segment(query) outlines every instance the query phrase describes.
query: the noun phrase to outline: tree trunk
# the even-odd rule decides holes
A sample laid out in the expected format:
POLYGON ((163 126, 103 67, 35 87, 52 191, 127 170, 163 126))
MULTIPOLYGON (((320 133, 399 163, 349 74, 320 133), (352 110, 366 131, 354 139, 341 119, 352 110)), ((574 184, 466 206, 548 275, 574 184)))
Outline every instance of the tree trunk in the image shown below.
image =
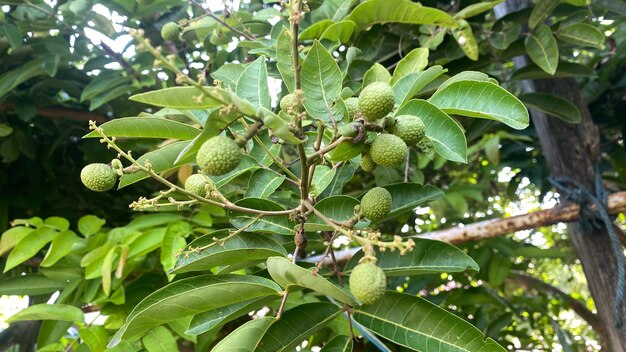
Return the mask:
MULTIPOLYGON (((587 104, 582 98, 576 81, 571 78, 556 78, 547 80, 525 81, 523 87, 525 92, 544 92, 563 98, 577 106, 582 116, 582 123, 575 125, 566 123, 561 120, 538 111, 531 111, 532 122, 536 131, 552 177, 567 176, 579 182, 593 192, 595 192, 594 182, 595 166, 600 157, 599 132, 591 117, 587 104)), ((606 229, 595 229, 590 232, 585 232, 578 223, 568 223, 570 239, 581 261, 591 294, 595 303, 599 319, 606 328, 605 340, 601 343, 610 351, 618 352, 626 351, 626 328, 616 329, 614 319, 614 305, 617 282, 617 270, 616 261, 606 229)), ((531 3, 527 0, 509 0, 495 8, 497 17, 501 17, 511 12, 525 8, 531 3)), ((518 69, 526 65, 528 61, 524 56, 513 59, 518 69)), ((622 317, 626 317, 626 310, 622 306, 622 317)))

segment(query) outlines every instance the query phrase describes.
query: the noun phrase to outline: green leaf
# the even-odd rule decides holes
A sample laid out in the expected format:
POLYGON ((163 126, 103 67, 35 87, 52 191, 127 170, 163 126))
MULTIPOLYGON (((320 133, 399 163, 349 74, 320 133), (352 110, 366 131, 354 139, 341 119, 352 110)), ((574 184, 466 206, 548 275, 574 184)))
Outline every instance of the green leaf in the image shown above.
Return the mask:
MULTIPOLYGON (((169 170, 191 161, 191 158, 181 160, 175 163, 174 162, 183 149, 191 142, 187 141, 181 141, 172 143, 143 155, 136 160, 142 165, 148 160, 152 166, 152 170, 158 173, 169 170)), ((120 189, 149 177, 149 175, 143 171, 139 171, 131 174, 124 174, 121 178, 118 185, 118 189, 120 189)))
POLYGON ((343 118, 343 113, 337 112, 337 100, 340 96, 342 84, 341 85, 342 76, 338 65, 330 53, 316 40, 302 64, 302 88, 304 99, 304 106, 308 113, 314 118, 327 122, 338 121, 343 118))
POLYGON ((316 165, 312 180, 311 185, 310 193, 315 197, 319 196, 330 184, 335 174, 336 170, 327 166, 323 165, 316 165))
POLYGON ((436 65, 429 68, 425 71, 417 73, 411 73, 406 75, 397 81, 393 86, 396 105, 401 105, 403 104, 416 95, 425 87, 447 71, 440 66, 436 65))
POLYGON ((368 85, 375 82, 380 82, 389 83, 391 80, 391 75, 384 66, 379 63, 374 63, 366 72, 363 77, 362 88, 364 88, 368 85))
POLYGON ((488 39, 491 45, 497 49, 502 50, 508 49, 510 45, 518 39, 521 33, 522 29, 521 24, 517 23, 504 22, 501 29, 499 31, 495 31, 488 39))
POLYGON ((244 352, 255 351, 261 340, 268 330, 277 320, 272 317, 264 317, 259 319, 249 321, 242 325, 232 332, 216 345, 210 352, 244 352))
POLYGON ((106 222, 105 220, 93 215, 85 215, 80 218, 78 222, 78 230, 83 236, 88 237, 98 232, 106 222))
POLYGON ((183 237, 192 232, 190 224, 182 221, 175 221, 168 224, 161 246, 160 261, 165 272, 170 271, 175 266, 177 253, 187 245, 186 241, 183 237))
POLYGON ((319 302, 299 305, 287 311, 273 324, 269 328, 259 343, 256 351, 261 352, 275 352, 292 351, 295 346, 299 344, 338 316, 341 312, 338 307, 331 303, 319 302))
POLYGON ((299 144, 305 141, 301 140, 294 135, 290 130, 290 126, 293 122, 293 119, 287 115, 282 111, 277 115, 271 111, 262 107, 258 112, 258 116, 263 120, 264 125, 268 127, 274 134, 276 136, 282 139, 286 142, 290 144, 299 144))
POLYGON ((45 267, 49 267, 53 265, 58 261, 70 253, 74 244, 79 241, 79 237, 71 230, 65 230, 60 233, 53 239, 50 247, 40 266, 45 267))
POLYGON ((249 300, 233 304, 223 307, 194 315, 186 331, 187 334, 198 335, 235 319, 252 311, 258 310, 272 301, 277 299, 278 297, 269 296, 271 297, 266 297, 249 300))
POLYGON ((577 124, 581 122, 581 116, 580 112, 576 106, 570 102, 562 98, 546 93, 528 93, 520 96, 520 100, 529 107, 534 108, 549 114, 555 116, 568 123, 577 124))
POLYGON ((122 75, 118 72, 112 71, 114 72, 108 71, 112 73, 105 73, 94 77, 94 78, 83 90, 80 99, 80 103, 94 98, 99 95, 110 91, 120 86, 124 85, 128 85, 131 83, 131 79, 122 75))
POLYGON ((478 118, 482 118, 496 120, 502 122, 515 129, 523 129, 527 127, 529 123, 529 117, 528 112, 522 103, 513 95, 504 89, 493 83, 484 81, 466 80, 468 81, 458 81, 451 83, 443 88, 436 91, 429 100, 433 104, 445 112, 451 114, 455 114, 478 118))
POLYGON ((178 346, 176 340, 170 331, 166 328, 162 326, 157 326, 148 332, 142 337, 142 342, 147 352, 169 352, 178 350, 178 346))
POLYGON ((247 66, 239 78, 237 84, 236 93, 241 97, 249 101, 253 105, 257 107, 263 107, 269 110, 271 102, 268 85, 267 74, 267 69, 264 56, 260 56, 259 58, 247 66))
POLYGON ((541 25, 533 31, 529 33, 524 42, 525 48, 531 60, 546 72, 552 75, 555 73, 558 65, 559 55, 557 43, 550 28, 546 25, 541 25))
POLYGON ((211 76, 215 79, 220 81, 228 88, 233 91, 235 91, 239 78, 244 70, 245 66, 241 64, 233 63, 226 63, 221 66, 215 71, 211 72, 211 76))
MULTIPOLYGON (((18 27, 11 23, 3 22, 5 23, 0 24, 0 31, 8 41, 12 49, 18 49, 22 44, 22 34, 18 27)), ((5 16, 7 15, 2 15, 5 16)))
POLYGON ((335 161, 346 161, 351 160, 355 157, 361 153, 364 147, 364 143, 354 143, 349 140, 348 141, 344 141, 339 144, 330 154, 330 160, 335 161))
POLYGON ((467 141, 462 127, 454 120, 444 112, 429 102, 424 100, 417 99, 408 101, 404 104, 396 111, 395 116, 404 115, 404 114, 418 116, 424 122, 426 135, 432 143, 435 151, 445 159, 458 162, 467 162, 467 141))
POLYGON ((475 38, 469 23, 462 19, 458 20, 459 25, 457 28, 453 28, 452 31, 453 36, 467 57, 473 61, 477 61, 479 56, 479 52, 478 45, 475 38))
POLYGON ((103 326, 94 325, 89 327, 83 328, 78 331, 78 335, 89 348, 92 352, 100 351, 104 351, 106 348, 108 340, 108 334, 106 330, 103 326))
POLYGON ((592 25, 584 23, 575 23, 559 29, 556 34, 559 39, 570 44, 586 46, 598 48, 602 48, 606 38, 602 32, 592 25))
MULTIPOLYGON (((197 88, 192 86, 185 86, 183 87, 171 87, 139 94, 132 96, 128 99, 138 102, 161 107, 167 107, 181 109, 198 109, 216 107, 223 105, 222 101, 218 100, 211 96, 203 95, 201 91, 197 88)), ((211 91, 216 88, 211 87, 205 87, 205 89, 211 91)))
POLYGON ((427 48, 418 48, 414 49, 401 59, 394 70, 393 77, 391 80, 390 84, 393 85, 400 79, 405 76, 411 73, 417 73, 422 71, 428 64, 428 58, 429 52, 427 48))
POLYGON ((2 124, 4 123, 0 124, 0 138, 3 137, 9 136, 12 132, 13 134, 13 128, 6 124, 2 124))
POLYGON ((171 272, 177 274, 192 271, 205 271, 218 266, 225 266, 239 263, 244 261, 253 265, 256 263, 261 262, 272 256, 287 256, 287 252, 280 244, 270 237, 259 234, 255 234, 244 232, 238 235, 228 239, 221 244, 215 242, 214 238, 221 238, 227 236, 230 230, 220 230, 197 238, 188 245, 183 254, 179 256, 174 267, 171 272), (192 250, 196 248, 203 248, 201 250, 192 250))
POLYGON ((406 0, 373 0, 362 3, 355 8, 348 19, 355 23, 358 30, 362 30, 373 25, 383 23, 427 24, 437 25, 444 27, 456 27, 457 24, 453 17, 449 15, 445 12, 434 8, 424 7, 417 3, 406 0))
POLYGON ((348 336, 342 335, 338 335, 329 341, 321 348, 320 352, 352 352, 353 344, 352 339, 348 336))
POLYGON ((250 178, 247 189, 246 188, 245 198, 267 198, 276 191, 276 190, 285 180, 285 175, 280 175, 267 169, 259 169, 254 172, 250 178))
MULTIPOLYGON (((255 215, 241 212, 232 211, 229 213, 230 223, 237 228, 241 228, 245 227, 250 232, 256 232, 271 233, 283 235, 293 235, 292 224, 287 215, 276 215, 259 217, 255 215)), ((285 210, 281 205, 270 200, 258 198, 245 198, 235 203, 236 205, 258 210, 273 211, 278 211, 285 210)))
POLYGON ((398 183, 384 186, 390 193, 392 197, 392 204, 390 213, 382 221, 393 218, 413 209, 419 205, 436 199, 442 196, 443 192, 435 187, 428 185, 424 186, 414 183, 398 183))
POLYGON ((344 186, 351 180, 355 173, 356 169, 356 165, 352 163, 348 163, 338 168, 333 179, 330 184, 326 189, 321 195, 321 198, 325 198, 330 196, 337 195, 341 194, 344 186))
POLYGON ((368 329, 381 336, 400 345, 416 351, 438 351, 473 352, 477 351, 486 352, 503 352, 507 351, 490 338, 485 338, 482 332, 464 320, 418 296, 404 294, 396 292, 387 292, 382 300, 372 305, 366 305, 354 309, 353 316, 356 321, 368 329))
POLYGON ((454 16, 455 19, 463 19, 471 17, 490 10, 497 5, 503 2, 505 0, 496 0, 494 1, 488 1, 475 3, 465 7, 456 14, 454 16))
POLYGON ((270 280, 261 277, 241 275, 201 275, 176 281, 150 294, 138 304, 128 316, 126 322, 109 343, 110 348, 115 346, 122 341, 144 333, 151 328, 186 316, 214 309, 254 298, 278 294, 280 287, 270 280))
MULTIPOLYGON (((452 245, 444 242, 420 238, 414 238, 415 242, 415 248, 410 252, 403 255, 396 251, 392 252, 388 251, 381 252, 376 250, 377 263, 383 270, 388 277, 397 276, 402 276, 421 275, 448 272, 462 272, 468 269, 479 271, 479 267, 477 263, 463 251, 452 245)), ((363 256, 363 251, 359 250, 349 261, 344 271, 349 271, 356 266, 358 262, 363 256)))
POLYGON ((559 62, 556 72, 552 75, 548 74, 538 66, 533 64, 524 67, 514 72, 511 77, 511 80, 525 80, 548 79, 566 77, 591 77, 595 75, 593 70, 584 65, 580 64, 565 62, 559 62))
POLYGON ((38 296, 39 295, 50 294, 63 289, 68 284, 64 282, 51 279, 43 275, 37 274, 28 274, 24 275, 19 275, 3 279, 0 283, 0 295, 38 296))
POLYGON ((19 85, 31 78, 45 74, 44 66, 46 59, 42 58, 38 58, 21 65, 17 68, 0 75, 0 98, 2 97, 19 85))
POLYGON ((267 269, 272 278, 280 285, 287 290, 292 286, 307 288, 323 294, 344 303, 352 305, 357 305, 360 303, 349 291, 342 287, 338 286, 315 272, 315 268, 311 269, 305 269, 293 263, 285 257, 271 257, 267 259, 267 269))
POLYGON ((5 231, 2 235, 0 239, 0 256, 7 252, 13 248, 24 238, 32 232, 36 230, 32 227, 20 226, 16 226, 5 231))
POLYGON ((294 93, 295 89, 294 63, 293 59, 290 35, 288 30, 284 29, 279 35, 276 46, 276 53, 277 61, 276 65, 285 85, 290 93, 294 93))
POLYGON ((549 16, 556 7, 559 4, 560 0, 538 0, 533 8, 528 21, 531 30, 535 29, 539 24, 543 23, 545 19, 549 16))
MULTIPOLYGON (((322 199, 314 207, 327 217, 339 222, 347 221, 354 216, 354 210, 355 206, 361 203, 355 198, 343 195, 337 195, 322 199)), ((333 228, 317 216, 312 214, 307 220, 305 224, 305 231, 332 231, 333 228)))
POLYGON ((329 26, 323 33, 320 38, 320 40, 328 40, 333 42, 348 43, 356 29, 356 26, 354 22, 349 20, 343 20, 345 21, 340 21, 329 26))
POLYGON ((59 232, 47 226, 43 226, 29 233, 20 240, 8 256, 4 270, 6 272, 34 256, 48 243, 58 236, 59 232))
POLYGON ((80 322, 84 321, 84 313, 78 308, 70 305, 62 304, 36 304, 19 311, 8 319, 7 322, 11 323, 19 321, 40 320, 52 320, 73 321, 80 322))
MULTIPOLYGON (((105 123, 100 126, 104 131, 107 136, 124 137, 157 138, 161 138, 185 140, 191 140, 202 132, 198 129, 186 124, 175 121, 162 118, 146 117, 128 117, 115 119, 105 123)), ((95 131, 93 131, 82 138, 100 138, 100 135, 95 131)))
POLYGON ((328 19, 320 21, 314 23, 310 26, 303 30, 298 36, 299 41, 311 40, 315 39, 319 39, 326 30, 328 28, 335 23, 334 21, 328 19))

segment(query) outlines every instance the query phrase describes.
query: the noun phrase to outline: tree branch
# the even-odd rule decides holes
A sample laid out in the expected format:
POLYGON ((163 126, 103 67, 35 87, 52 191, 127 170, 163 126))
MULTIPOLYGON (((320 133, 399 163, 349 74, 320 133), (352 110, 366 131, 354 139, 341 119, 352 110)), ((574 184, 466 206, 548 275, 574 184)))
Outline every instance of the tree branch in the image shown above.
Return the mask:
MULTIPOLYGON (((60 107, 41 107, 37 109, 37 115, 48 117, 59 117, 79 121, 88 121, 93 120, 99 123, 103 123, 110 120, 104 115, 92 112, 82 110, 60 107)), ((15 110, 15 104, 8 102, 2 102, 0 105, 0 110, 15 110)))

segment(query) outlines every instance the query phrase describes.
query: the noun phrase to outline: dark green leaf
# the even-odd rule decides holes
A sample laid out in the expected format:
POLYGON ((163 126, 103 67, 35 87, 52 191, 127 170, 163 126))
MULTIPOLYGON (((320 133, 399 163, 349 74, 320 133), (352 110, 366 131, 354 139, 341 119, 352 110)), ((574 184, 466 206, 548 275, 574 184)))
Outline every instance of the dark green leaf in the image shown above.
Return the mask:
POLYGON ((565 42, 573 44, 598 48, 602 48, 603 45, 606 38, 602 32, 592 25, 584 23, 575 23, 559 29, 556 34, 559 39, 565 42))
MULTIPOLYGON (((178 142, 172 143, 151 152, 145 154, 138 158, 137 162, 143 165, 146 161, 150 162, 153 171, 158 173, 172 169, 187 162, 191 161, 191 158, 181 160, 176 163, 174 163, 180 153, 190 142, 188 141, 180 141, 178 142)), ((118 189, 120 189, 149 177, 149 175, 142 171, 139 171, 131 174, 124 174, 121 178, 118 185, 118 189)))
POLYGON ((551 75, 542 70, 539 66, 532 64, 515 71, 511 77, 512 80, 525 80, 546 79, 566 77, 593 77, 595 72, 586 66, 580 64, 565 62, 559 62, 555 74, 551 75))
POLYGON ((327 122, 338 121, 343 118, 343 113, 339 113, 337 109, 337 104, 341 91, 341 81, 342 77, 340 69, 332 55, 316 40, 302 64, 302 88, 304 99, 304 106, 308 113, 314 118, 327 122))
POLYGON ((383 187, 388 190, 392 197, 392 204, 390 213, 382 221, 393 218, 413 209, 419 205, 436 199, 442 196, 443 192, 435 187, 428 185, 424 186, 414 183, 398 183, 383 187))
POLYGON ((280 175, 267 169, 259 169, 254 172, 250 178, 245 195, 246 198, 268 198, 284 181, 286 177, 284 175, 280 175))
POLYGON ((529 18, 529 25, 531 29, 533 29, 543 22, 549 16, 559 3, 559 0, 538 0, 533 8, 529 18))
POLYGON ((353 344, 352 340, 349 336, 339 335, 329 341, 321 348, 320 352, 352 352, 353 344))
POLYGON ((534 108, 557 117, 566 122, 576 124, 581 122, 581 117, 580 112, 576 106, 569 101, 553 95, 545 93, 527 93, 519 97, 521 101, 529 107, 534 108))
MULTIPOLYGON (((230 211, 230 223, 237 228, 247 227, 247 231, 254 232, 258 232, 271 233, 285 235, 293 235, 292 224, 287 215, 277 215, 260 217, 256 215, 242 212, 230 211)), ((236 205, 258 210, 273 211, 278 211, 285 210, 281 205, 270 200, 258 198, 245 198, 235 203, 236 205)))
POLYGON ((214 328, 222 324, 226 323, 250 312, 261 308, 279 297, 269 296, 271 297, 266 297, 254 299, 237 303, 216 309, 194 315, 185 333, 194 335, 201 334, 214 328))
POLYGON ((239 78, 237 85, 236 91, 239 96, 249 101, 253 105, 260 108, 261 107, 268 109, 270 108, 270 97, 267 76, 267 69, 264 56, 260 56, 259 58, 247 66, 239 78))
POLYGON ((557 43, 550 28, 546 25, 540 25, 526 37, 524 43, 526 51, 533 62, 546 72, 552 75, 555 73, 558 65, 559 57, 559 53, 557 43))

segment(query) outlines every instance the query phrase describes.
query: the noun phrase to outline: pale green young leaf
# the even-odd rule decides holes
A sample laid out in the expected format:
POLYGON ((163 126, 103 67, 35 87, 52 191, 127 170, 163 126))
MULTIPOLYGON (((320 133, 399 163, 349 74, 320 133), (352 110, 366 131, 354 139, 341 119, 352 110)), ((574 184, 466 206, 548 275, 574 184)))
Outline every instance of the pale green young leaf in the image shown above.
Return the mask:
POLYGON ((316 302, 299 305, 284 312, 280 319, 274 322, 266 332, 261 340, 258 344, 256 351, 261 352, 278 352, 291 351, 304 340, 308 339, 311 335, 329 323, 339 315, 342 311, 338 307, 331 303, 321 302, 316 302))
POLYGON ((300 41, 308 40, 319 39, 326 30, 328 28, 336 22, 328 19, 326 20, 318 21, 305 29, 297 36, 300 41))
POLYGON ((524 42, 526 51, 532 61, 546 72, 552 75, 556 72, 559 59, 559 53, 556 40, 550 28, 546 25, 540 25, 527 36, 524 42))
POLYGON ((176 340, 172 334, 168 329, 163 326, 156 326, 145 334, 142 338, 143 345, 148 352, 169 352, 178 350, 178 346, 176 340))
POLYGON ((383 23, 427 24, 438 25, 444 27, 456 27, 457 24, 453 17, 443 11, 434 8, 421 6, 420 4, 407 0, 372 0, 362 3, 356 7, 348 18, 356 24, 358 30, 362 30, 373 25, 383 23))
POLYGON ((299 144, 305 141, 301 140, 295 136, 292 132, 289 127, 292 122, 293 124, 293 119, 282 111, 277 115, 268 109, 262 108, 258 111, 258 115, 263 121, 264 125, 268 127, 274 134, 276 136, 282 139, 289 144, 299 144))
POLYGON ((9 318, 6 322, 11 323, 20 321, 41 320, 56 320, 80 322, 84 321, 84 314, 80 309, 74 306, 63 304, 47 304, 35 304, 21 310, 9 318))
POLYGON ((106 348, 108 340, 108 334, 106 330, 103 326, 94 325, 92 326, 83 328, 78 331, 79 338, 89 347, 91 351, 104 351, 106 348))
MULTIPOLYGON (((204 95, 198 88, 191 86, 182 86, 180 87, 171 87, 134 95, 129 98, 130 100, 151 105, 162 107, 167 107, 181 109, 198 109, 216 107, 223 105, 223 102, 211 96, 204 95)), ((212 87, 205 87, 205 89, 209 90, 216 89, 212 87)))
POLYGON ((224 86, 232 91, 236 90, 237 83, 242 73, 245 69, 244 65, 236 63, 225 63, 216 70, 211 72, 211 76, 215 79, 221 81, 224 86))
POLYGON ((284 288, 287 289, 292 286, 307 288, 323 294, 344 303, 356 306, 359 302, 349 291, 342 287, 338 286, 315 272, 315 268, 306 269, 295 264, 285 257, 269 257, 266 263, 268 272, 275 281, 284 288))
POLYGON ((54 292, 62 290, 66 286, 66 282, 55 280, 52 279, 40 274, 28 274, 24 275, 20 275, 6 278, 0 281, 0 295, 12 295, 27 296, 29 295, 34 296, 54 293, 54 292))
POLYGON ((277 61, 276 65, 285 85, 290 93, 294 93, 295 89, 294 63, 293 59, 290 35, 288 30, 284 29, 279 35, 276 46, 276 53, 277 61))
POLYGON ((35 230, 35 229, 31 227, 21 226, 15 226, 5 231, 0 238, 0 256, 7 252, 13 248, 25 237, 35 230))
POLYGON ((407 102, 398 108, 394 116, 407 115, 413 115, 419 117, 425 125, 425 134, 433 144, 435 151, 445 159, 458 162, 467 162, 467 141, 462 127, 453 119, 444 112, 426 100, 416 99, 407 102))
POLYGON ((398 63, 393 73, 393 77, 390 82, 391 85, 394 85, 399 80, 405 76, 411 73, 418 73, 422 71, 428 64, 428 57, 429 53, 428 49, 424 48, 416 48, 404 56, 398 63))
POLYGON ((165 272, 167 272, 174 267, 176 260, 176 256, 187 244, 184 238, 184 236, 191 233, 192 229, 189 223, 182 221, 175 221, 168 224, 161 247, 160 256, 160 261, 165 272))
POLYGON ((482 13, 490 10, 497 5, 503 2, 505 0, 497 0, 493 1, 487 1, 475 3, 467 6, 462 9, 454 15, 454 19, 463 19, 475 16, 482 13))
POLYGON ((320 40, 329 40, 335 42, 345 43, 349 42, 352 36, 356 29, 356 25, 352 21, 348 20, 343 20, 345 21, 340 21, 331 25, 324 31, 320 37, 320 40))
POLYGON ((402 346, 418 351, 442 350, 460 352, 505 352, 506 350, 490 338, 485 338, 482 332, 461 318, 418 296, 392 292, 387 292, 382 300, 374 304, 355 308, 353 316, 356 321, 375 333, 402 346))
POLYGON ((126 322, 109 343, 109 347, 113 347, 119 344, 122 340, 126 340, 144 333, 153 327, 190 315, 229 305, 235 303, 255 298, 278 294, 280 287, 270 280, 257 276, 235 275, 201 275, 176 281, 150 294, 138 304, 128 316, 126 322))
MULTIPOLYGON (((128 117, 111 120, 99 126, 105 131, 104 132, 107 136, 122 137, 145 138, 160 138, 186 140, 191 140, 201 133, 199 129, 183 123, 162 118, 144 117, 128 117)), ((95 130, 82 137, 85 138, 102 138, 95 130)))
POLYGON ((264 317, 259 319, 249 321, 237 328, 215 346, 210 352, 242 352, 255 351, 260 342, 270 327, 278 321, 272 317, 264 317))
POLYGON ((473 61, 477 61, 479 56, 479 51, 477 42, 472 31, 471 27, 468 22, 462 19, 458 19, 459 26, 452 29, 453 36, 467 57, 473 61))
POLYGON ((20 240, 15 246, 8 257, 5 265, 4 272, 6 272, 34 256, 47 244, 58 236, 59 232, 47 226, 43 226, 29 233, 20 240))
POLYGON ((368 85, 375 82, 380 82, 389 83, 391 80, 391 75, 384 66, 378 63, 373 64, 366 72, 363 77, 362 85, 361 88, 363 89, 368 85))
POLYGON ((581 116, 580 112, 576 106, 570 102, 562 98, 546 93, 527 93, 520 96, 521 101, 528 106, 557 117, 566 122, 576 124, 581 122, 581 116))
POLYGON ((85 215, 80 218, 78 222, 78 230, 84 237, 88 237, 98 232, 106 222, 105 220, 93 215, 85 215))
POLYGON ((523 129, 527 127, 529 123, 529 117, 528 112, 522 103, 513 95, 504 89, 491 82, 483 81, 468 80, 466 81, 457 81, 449 84, 442 89, 438 89, 428 101, 448 114, 455 114, 477 118, 482 118, 496 120, 501 122, 515 129, 523 129))
POLYGON ((416 95, 425 87, 447 71, 440 66, 436 65, 431 67, 424 71, 417 73, 411 73, 406 75, 397 81, 393 86, 396 105, 401 105, 403 104, 416 95))
POLYGON ((56 238, 52 240, 51 245, 46 255, 40 265, 40 266, 44 267, 48 267, 54 265, 58 261, 70 253, 71 253, 73 245, 80 240, 78 236, 71 230, 65 230, 60 233, 56 238))

